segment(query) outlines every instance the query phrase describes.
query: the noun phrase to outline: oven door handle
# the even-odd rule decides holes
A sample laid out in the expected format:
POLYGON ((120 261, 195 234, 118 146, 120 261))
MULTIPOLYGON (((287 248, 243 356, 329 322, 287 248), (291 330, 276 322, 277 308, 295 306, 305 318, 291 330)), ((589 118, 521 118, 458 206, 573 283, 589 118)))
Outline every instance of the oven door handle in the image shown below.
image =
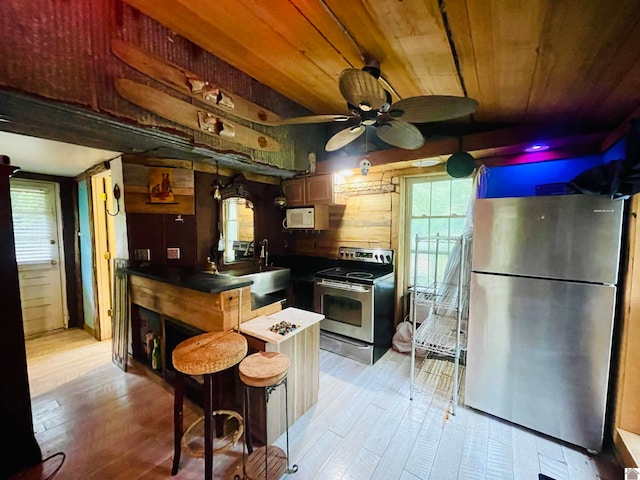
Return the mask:
POLYGON ((324 280, 316 281, 316 285, 323 287, 327 287, 336 289, 344 291, 364 293, 370 292, 370 289, 364 286, 360 285, 350 284, 346 284, 324 280))

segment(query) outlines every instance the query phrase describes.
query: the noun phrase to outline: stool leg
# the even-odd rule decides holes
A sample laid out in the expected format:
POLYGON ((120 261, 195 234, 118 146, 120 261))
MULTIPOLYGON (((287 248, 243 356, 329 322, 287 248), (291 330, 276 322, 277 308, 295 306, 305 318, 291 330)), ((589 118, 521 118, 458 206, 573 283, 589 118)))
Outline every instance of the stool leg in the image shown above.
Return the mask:
MULTIPOLYGON (((247 413, 248 409, 247 387, 243 385, 243 408, 244 436, 244 441, 242 451, 242 467, 243 475, 242 480, 246 480, 247 477, 246 472, 246 460, 247 450, 249 447, 249 442, 248 438, 250 434, 249 429, 249 425, 247 413)), ((249 455, 251 452, 249 450, 249 455)))
POLYGON ((244 385, 244 393, 245 415, 245 441, 247 446, 247 450, 249 455, 253 453, 252 440, 251 434, 250 409, 250 387, 244 385))
POLYGON ((177 373, 175 378, 174 397, 174 454, 172 470, 172 475, 176 475, 178 471, 181 453, 181 442, 183 434, 183 406, 184 384, 184 379, 183 374, 177 373))
POLYGON ((284 380, 285 394, 285 418, 286 432, 285 430, 286 436, 286 448, 287 474, 294 473, 298 472, 298 467, 295 463, 292 468, 289 465, 289 437, 288 430, 289 426, 288 419, 288 386, 287 379, 286 376, 284 380))
POLYGON ((213 480, 213 442, 212 419, 213 406, 212 405, 213 397, 212 374, 204 374, 204 422, 205 450, 204 454, 205 466, 205 480, 213 480))
MULTIPOLYGON (((214 377, 212 374, 212 390, 216 394, 211 398, 215 399, 215 403, 212 399, 212 411, 216 411, 223 408, 222 393, 222 382, 220 378, 220 374, 216 374, 214 377)), ((222 415, 217 415, 214 417, 215 429, 215 434, 214 438, 221 438, 224 433, 224 419, 222 415)))
POLYGON ((269 397, 267 390, 267 386, 264 391, 265 393, 265 404, 264 413, 265 411, 264 420, 264 429, 265 453, 264 457, 265 461, 265 480, 268 480, 268 444, 268 420, 267 416, 268 408, 267 406, 269 397))

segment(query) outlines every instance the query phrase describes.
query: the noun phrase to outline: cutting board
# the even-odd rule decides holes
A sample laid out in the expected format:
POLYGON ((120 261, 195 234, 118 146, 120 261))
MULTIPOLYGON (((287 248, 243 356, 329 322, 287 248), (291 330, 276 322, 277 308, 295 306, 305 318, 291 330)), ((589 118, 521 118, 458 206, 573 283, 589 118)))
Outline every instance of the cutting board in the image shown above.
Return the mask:
POLYGON ((260 316, 246 322, 242 323, 240 330, 243 333, 272 344, 277 344, 292 337, 307 328, 319 322, 324 319, 324 315, 299 309, 290 307, 281 311, 268 316, 260 316), (299 328, 285 335, 281 335, 277 333, 270 331, 270 327, 282 321, 284 321, 301 326, 299 328))

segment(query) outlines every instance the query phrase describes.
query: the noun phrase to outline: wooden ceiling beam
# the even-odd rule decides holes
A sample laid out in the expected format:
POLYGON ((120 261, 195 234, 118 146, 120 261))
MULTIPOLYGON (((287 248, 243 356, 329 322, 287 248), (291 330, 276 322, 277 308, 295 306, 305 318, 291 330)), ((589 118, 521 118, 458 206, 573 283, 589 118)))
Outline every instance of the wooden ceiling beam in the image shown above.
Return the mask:
MULTIPOLYGON (((606 133, 575 133, 560 129, 552 130, 548 127, 534 126, 522 126, 509 128, 476 134, 469 135, 462 137, 462 149, 470 153, 478 160, 506 155, 516 156, 522 155, 526 146, 536 142, 543 142, 550 145, 551 150, 559 150, 571 156, 571 149, 575 146, 575 155, 580 156, 585 155, 587 150, 590 154, 599 154, 599 146, 606 133)), ((393 149, 383 150, 369 153, 367 157, 373 166, 392 164, 399 162, 416 161, 420 159, 448 156, 458 151, 458 139, 454 138, 428 142, 418 150, 393 149)), ((363 155, 347 155, 343 153, 336 153, 319 162, 317 168, 319 173, 334 172, 345 169, 356 168, 363 155)))

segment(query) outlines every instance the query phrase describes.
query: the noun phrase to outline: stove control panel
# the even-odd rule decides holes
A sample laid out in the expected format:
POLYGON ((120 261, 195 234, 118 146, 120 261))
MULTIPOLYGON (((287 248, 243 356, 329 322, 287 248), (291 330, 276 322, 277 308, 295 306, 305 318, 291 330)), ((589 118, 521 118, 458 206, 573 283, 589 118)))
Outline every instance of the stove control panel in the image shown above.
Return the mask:
POLYGON ((372 249, 348 247, 339 247, 338 256, 339 260, 347 260, 383 264, 393 264, 394 256, 394 251, 390 249, 372 249))

